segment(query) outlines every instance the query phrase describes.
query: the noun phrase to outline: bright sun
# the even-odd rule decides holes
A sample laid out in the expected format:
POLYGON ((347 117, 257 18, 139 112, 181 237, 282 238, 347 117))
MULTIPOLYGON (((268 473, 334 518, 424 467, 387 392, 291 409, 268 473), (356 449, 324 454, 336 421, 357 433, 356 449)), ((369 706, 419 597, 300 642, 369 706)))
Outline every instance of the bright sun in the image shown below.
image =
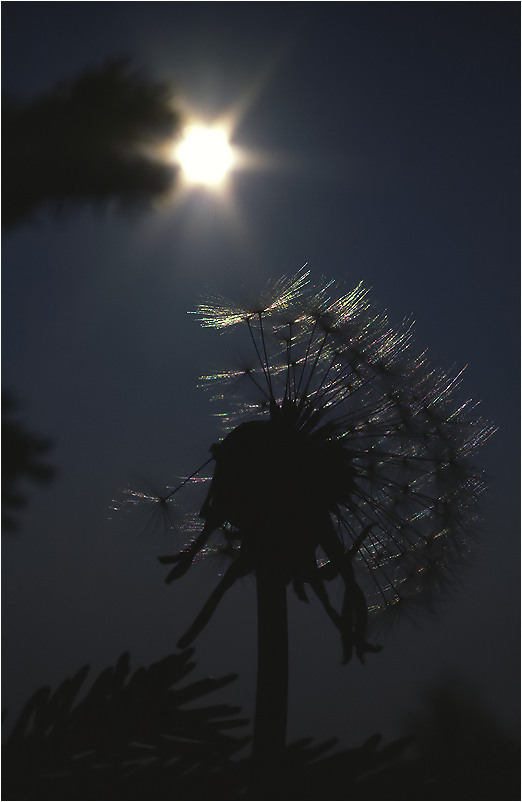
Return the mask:
POLYGON ((233 164, 234 156, 225 131, 218 127, 207 127, 200 125, 192 125, 186 131, 184 137, 176 150, 176 154, 186 179, 191 182, 212 186, 216 186, 223 180, 233 164))

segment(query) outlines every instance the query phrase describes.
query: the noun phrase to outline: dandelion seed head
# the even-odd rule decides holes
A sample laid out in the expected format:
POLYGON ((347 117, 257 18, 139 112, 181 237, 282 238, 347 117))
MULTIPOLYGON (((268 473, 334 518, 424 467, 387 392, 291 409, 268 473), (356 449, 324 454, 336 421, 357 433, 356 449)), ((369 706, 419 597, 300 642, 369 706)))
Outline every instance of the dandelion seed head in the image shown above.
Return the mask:
MULTIPOLYGON (((394 622, 406 610, 418 611, 424 598, 430 603, 454 575, 470 548, 470 533, 477 520, 477 506, 485 485, 481 472, 468 459, 491 435, 495 428, 477 416, 473 402, 456 400, 463 370, 448 374, 430 365, 426 353, 413 353, 413 322, 408 320, 395 330, 384 313, 375 310, 362 283, 347 292, 332 280, 314 284, 304 267, 294 275, 271 281, 255 300, 239 304, 215 295, 199 305, 196 312, 202 325, 222 329, 240 325, 255 361, 237 370, 219 370, 202 378, 203 385, 212 387, 226 435, 214 449, 215 469, 202 514, 207 529, 221 529, 228 560, 244 560, 245 571, 268 551, 303 598, 303 582, 312 584, 332 618, 336 620, 319 583, 337 572, 345 584, 345 609, 356 610, 356 599, 363 598, 371 619, 394 622)), ((372 649, 364 641, 365 616, 354 613, 350 624, 358 650, 372 649)))

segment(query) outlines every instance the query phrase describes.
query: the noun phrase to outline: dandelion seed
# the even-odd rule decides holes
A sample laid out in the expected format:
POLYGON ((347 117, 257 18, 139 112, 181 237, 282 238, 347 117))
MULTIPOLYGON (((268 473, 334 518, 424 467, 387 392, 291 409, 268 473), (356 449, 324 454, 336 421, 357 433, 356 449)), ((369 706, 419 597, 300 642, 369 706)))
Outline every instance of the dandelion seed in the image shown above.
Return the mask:
POLYGON ((134 521, 138 523, 138 531, 140 536, 146 533, 151 534, 158 530, 163 534, 182 531, 186 536, 195 530, 193 513, 184 512, 174 497, 182 488, 188 485, 195 485, 210 481, 210 477, 201 476, 201 471, 213 460, 211 457, 189 476, 182 479, 174 486, 165 486, 160 494, 147 487, 147 491, 129 487, 122 489, 119 496, 112 500, 110 518, 115 513, 119 513, 125 516, 131 515, 134 521))
POLYGON ((146 492, 128 487, 121 491, 120 496, 112 500, 111 510, 116 513, 120 513, 126 516, 131 515, 138 523, 138 531, 139 537, 146 532, 151 533, 157 530, 166 531, 173 529, 177 522, 179 523, 181 519, 177 502, 169 495, 173 488, 166 487, 161 494, 152 491, 146 492))

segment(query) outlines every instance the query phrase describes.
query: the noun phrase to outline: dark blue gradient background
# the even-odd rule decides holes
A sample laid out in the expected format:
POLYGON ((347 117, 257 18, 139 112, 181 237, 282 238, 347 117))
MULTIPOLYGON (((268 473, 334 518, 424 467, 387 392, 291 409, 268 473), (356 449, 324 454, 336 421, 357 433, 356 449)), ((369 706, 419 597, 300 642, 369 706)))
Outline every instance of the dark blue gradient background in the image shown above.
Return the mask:
MULTIPOLYGON (((58 478, 49 488, 34 489, 18 535, 3 538, 3 703, 9 725, 30 693, 45 682, 54 685, 88 661, 99 671, 129 648, 134 667, 168 655, 218 579, 218 566, 205 561, 170 588, 155 557, 174 547, 162 533, 142 535, 132 518, 109 517, 110 502, 127 483, 171 483, 203 462, 219 433, 210 400, 196 385, 197 377, 217 366, 228 367, 241 348, 230 339, 203 329, 188 314, 208 286, 218 289, 293 271, 307 261, 314 274, 367 284, 394 323, 411 314, 416 318, 416 345, 444 367, 467 365, 464 392, 482 401, 481 414, 500 428, 479 456, 491 480, 483 506, 482 545, 451 598, 442 603, 436 617, 405 623, 385 639, 382 653, 342 667, 339 640, 320 606, 290 600, 291 676, 289 736, 341 737, 345 745, 356 745, 377 730, 388 739, 400 733, 404 717, 422 706, 425 690, 444 675, 459 676, 486 711, 511 734, 517 730, 519 711, 519 341, 519 174, 519 4, 511 3, 3 3, 3 89, 28 99, 104 59, 128 52, 151 76, 175 81, 180 96, 205 113, 219 113, 260 85, 234 137, 237 146, 271 156, 272 169, 238 172, 231 187, 236 217, 227 216, 223 200, 194 193, 180 207, 128 217, 86 211, 58 221, 44 214, 37 222, 3 234, 3 383, 23 400, 27 426, 53 438, 58 478)), ((236 585, 196 644, 199 674, 240 673, 226 698, 253 713, 256 658, 255 584, 249 578, 236 585)))

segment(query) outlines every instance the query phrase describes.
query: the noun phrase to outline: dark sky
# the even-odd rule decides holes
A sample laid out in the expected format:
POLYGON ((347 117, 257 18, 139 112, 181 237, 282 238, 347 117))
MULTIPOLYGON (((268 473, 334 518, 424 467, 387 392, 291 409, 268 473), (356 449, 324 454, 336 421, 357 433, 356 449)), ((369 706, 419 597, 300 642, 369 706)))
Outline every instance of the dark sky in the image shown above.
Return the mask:
MULTIPOLYGON (((519 3, 45 3, 3 2, 3 90, 29 99, 86 68, 125 53, 153 77, 175 82, 181 100, 202 113, 218 115, 247 96, 251 100, 233 138, 238 148, 265 155, 265 167, 233 174, 230 215, 222 197, 193 192, 178 207, 126 217, 87 211, 58 220, 50 214, 3 234, 3 383, 23 400, 26 424, 53 439, 58 478, 47 488, 35 489, 17 534, 3 538, 3 706, 12 716, 37 686, 57 683, 88 661, 98 671, 129 648, 135 667, 168 655, 218 579, 218 568, 207 560, 169 588, 155 556, 173 548, 161 532, 143 535, 133 518, 109 517, 111 501, 127 483, 171 484, 203 463, 219 433, 211 402, 195 381, 215 365, 227 367, 232 340, 199 328, 190 311, 208 286, 219 289, 295 271, 306 261, 313 273, 373 287, 373 298, 397 324, 409 314, 416 319, 416 345, 444 367, 466 366, 465 393, 482 401, 482 415, 500 427, 478 458, 491 479, 483 507, 482 545, 453 595, 439 607, 438 617, 403 623, 365 663, 341 666, 338 639, 319 605, 290 601, 291 677, 289 736, 339 737, 354 746, 377 730, 387 739, 399 734, 404 716, 421 705, 425 689, 446 673, 457 673, 495 719, 513 732, 519 715, 519 273, 519 3)), ((196 644, 200 675, 240 672, 230 697, 250 715, 253 711, 256 650, 255 583, 247 578, 234 587, 196 644)))

